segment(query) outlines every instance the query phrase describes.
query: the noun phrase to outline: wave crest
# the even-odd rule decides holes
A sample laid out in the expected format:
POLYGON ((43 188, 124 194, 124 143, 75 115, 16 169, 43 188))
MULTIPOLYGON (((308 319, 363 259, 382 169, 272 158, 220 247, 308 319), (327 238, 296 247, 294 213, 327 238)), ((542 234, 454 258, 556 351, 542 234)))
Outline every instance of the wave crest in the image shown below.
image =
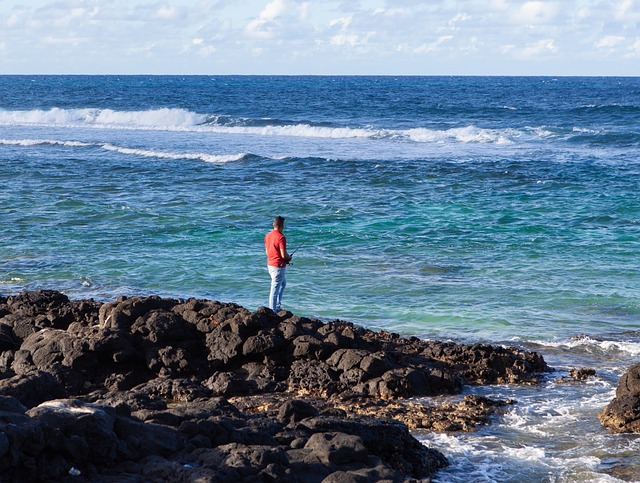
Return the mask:
POLYGON ((640 341, 636 340, 620 340, 602 339, 585 335, 580 335, 568 340, 562 341, 538 341, 537 343, 543 346, 568 350, 580 350, 589 353, 598 353, 611 356, 621 354, 636 356, 640 355, 640 341))
POLYGON ((92 122, 102 125, 110 125, 157 126, 183 126, 187 127, 201 124, 207 121, 207 116, 182 109, 174 108, 162 108, 162 109, 139 111, 115 111, 108 109, 98 111, 92 122))
POLYGON ((119 146, 108 143, 91 143, 76 141, 64 141, 48 139, 23 139, 19 140, 5 139, 0 139, 0 145, 7 145, 28 147, 39 146, 59 146, 73 148, 95 148, 127 155, 174 160, 199 160, 210 163, 221 164, 242 160, 247 156, 245 153, 233 154, 184 153, 160 151, 137 148, 132 148, 119 146))
POLYGON ((0 124, 7 125, 59 125, 115 126, 147 127, 194 126, 206 122, 207 116, 177 108, 164 108, 141 111, 116 111, 109 109, 86 108, 82 109, 70 109, 52 108, 48 110, 38 110, 12 111, 0 110, 0 124))
POLYGON ((468 127, 454 128, 443 130, 435 130, 423 128, 416 128, 407 130, 406 134, 409 139, 416 142, 442 142, 452 140, 464 143, 483 143, 506 144, 513 144, 511 138, 518 134, 516 132, 509 130, 485 129, 474 126, 466 126, 468 127))
POLYGON ((72 109, 52 108, 48 110, 0 110, 0 125, 12 126, 83 127, 102 129, 159 130, 227 134, 239 134, 259 136, 272 136, 338 139, 387 139, 423 143, 455 142, 466 143, 485 143, 508 144, 517 133, 510 130, 487 129, 471 126, 441 130, 422 127, 403 129, 387 129, 368 126, 360 127, 333 126, 325 122, 318 123, 289 121, 270 119, 245 119, 222 115, 202 114, 179 108, 164 108, 141 111, 118 111, 94 108, 72 109))

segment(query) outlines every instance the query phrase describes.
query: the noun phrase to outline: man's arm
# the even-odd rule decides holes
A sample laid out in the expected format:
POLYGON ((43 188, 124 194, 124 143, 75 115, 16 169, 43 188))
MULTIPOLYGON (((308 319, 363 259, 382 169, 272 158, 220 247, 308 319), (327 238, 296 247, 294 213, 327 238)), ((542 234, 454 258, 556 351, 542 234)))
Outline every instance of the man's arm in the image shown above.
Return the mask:
POLYGON ((293 256, 289 255, 286 249, 286 239, 282 244, 280 248, 280 252, 282 257, 285 261, 287 263, 289 263, 291 261, 292 257, 293 256))

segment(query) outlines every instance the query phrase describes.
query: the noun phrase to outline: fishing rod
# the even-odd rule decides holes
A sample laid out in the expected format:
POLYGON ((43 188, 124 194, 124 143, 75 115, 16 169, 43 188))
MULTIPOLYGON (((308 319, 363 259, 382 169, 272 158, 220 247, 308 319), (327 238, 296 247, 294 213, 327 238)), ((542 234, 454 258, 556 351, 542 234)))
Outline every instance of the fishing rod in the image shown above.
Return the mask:
POLYGON ((289 254, 290 260, 286 263, 288 264, 292 264, 292 263, 291 259, 296 252, 305 244, 305 241, 303 241, 298 247, 294 249, 292 253, 289 254))
POLYGON ((304 245, 306 241, 304 241, 299 245, 298 246, 298 247, 294 249, 294 251, 289 255, 292 256, 304 245))

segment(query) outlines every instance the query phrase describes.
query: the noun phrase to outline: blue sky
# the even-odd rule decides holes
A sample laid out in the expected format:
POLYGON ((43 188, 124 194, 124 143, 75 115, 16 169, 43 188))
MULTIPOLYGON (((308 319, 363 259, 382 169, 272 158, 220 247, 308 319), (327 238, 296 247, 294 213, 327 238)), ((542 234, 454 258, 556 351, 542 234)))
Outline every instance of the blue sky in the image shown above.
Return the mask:
POLYGON ((429 0, 304 0, 165 0, 34 0, 0 1, 0 73, 140 74, 353 74, 424 75, 640 75, 640 0, 429 0))

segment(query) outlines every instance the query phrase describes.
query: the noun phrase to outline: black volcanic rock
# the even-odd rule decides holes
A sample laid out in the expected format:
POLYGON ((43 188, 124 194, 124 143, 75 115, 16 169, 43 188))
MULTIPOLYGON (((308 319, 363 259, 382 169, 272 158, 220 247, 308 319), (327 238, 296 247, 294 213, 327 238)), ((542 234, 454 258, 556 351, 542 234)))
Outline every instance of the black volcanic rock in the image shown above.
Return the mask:
POLYGON ((465 384, 508 383, 534 383, 539 373, 550 370, 538 354, 485 345, 469 346, 407 338, 386 332, 374 332, 341 320, 328 323, 262 308, 253 313, 237 305, 194 299, 183 300, 154 297, 121 297, 114 302, 72 301, 58 292, 42 290, 0 299, 0 472, 12 481, 63 481, 67 478, 83 481, 280 481, 284 482, 397 481, 426 478, 447 463, 443 455, 422 445, 409 433, 409 428, 471 430, 504 404, 481 398, 469 399, 438 412, 408 398, 459 393, 465 384))
POLYGON ((598 418, 603 426, 617 433, 636 433, 640 432, 640 364, 635 364, 629 368, 625 374, 620 379, 617 386, 615 398, 599 413, 598 418))

